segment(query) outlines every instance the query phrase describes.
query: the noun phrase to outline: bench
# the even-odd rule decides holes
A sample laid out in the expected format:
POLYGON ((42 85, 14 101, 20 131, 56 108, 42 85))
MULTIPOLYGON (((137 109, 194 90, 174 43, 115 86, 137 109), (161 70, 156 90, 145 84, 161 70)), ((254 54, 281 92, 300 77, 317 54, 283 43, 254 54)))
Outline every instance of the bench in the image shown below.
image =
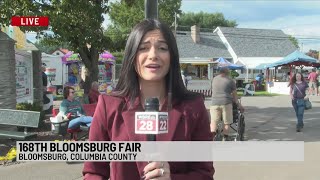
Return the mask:
POLYGON ((14 126, 24 127, 24 132, 5 130, 0 129, 0 138, 3 139, 25 140, 28 140, 36 137, 38 135, 35 133, 28 132, 28 128, 38 128, 39 124, 40 116, 40 112, 30 111, 15 110, 9 109, 0 109, 0 125, 13 126, 14 126))

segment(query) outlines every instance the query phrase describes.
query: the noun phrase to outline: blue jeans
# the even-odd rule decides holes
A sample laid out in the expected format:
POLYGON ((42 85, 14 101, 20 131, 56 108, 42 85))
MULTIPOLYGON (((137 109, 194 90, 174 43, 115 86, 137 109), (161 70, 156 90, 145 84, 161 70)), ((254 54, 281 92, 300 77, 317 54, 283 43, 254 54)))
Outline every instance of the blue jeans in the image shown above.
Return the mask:
POLYGON ((305 107, 305 103, 304 99, 294 99, 293 101, 292 99, 292 104, 294 108, 296 114, 297 120, 297 127, 301 127, 305 124, 303 122, 303 118, 305 107))
POLYGON ((78 117, 74 119, 72 119, 69 123, 68 128, 71 129, 76 129, 81 127, 79 126, 83 124, 85 125, 89 127, 90 127, 92 119, 94 118, 90 116, 80 116, 82 117, 78 117))

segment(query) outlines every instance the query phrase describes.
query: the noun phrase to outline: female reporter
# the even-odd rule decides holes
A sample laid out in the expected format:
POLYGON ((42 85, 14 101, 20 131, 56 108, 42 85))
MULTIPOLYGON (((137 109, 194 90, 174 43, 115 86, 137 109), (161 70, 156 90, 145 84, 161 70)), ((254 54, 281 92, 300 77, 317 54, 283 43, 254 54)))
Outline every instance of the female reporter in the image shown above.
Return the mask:
MULTIPOLYGON (((156 135, 156 141, 212 141, 213 139, 210 129, 210 124, 208 114, 203 99, 199 94, 187 91, 184 85, 181 77, 178 50, 175 38, 171 30, 164 24, 156 20, 149 19, 143 21, 135 26, 130 35, 126 45, 123 63, 118 83, 112 95, 101 95, 99 99, 90 131, 89 141, 147 141, 146 135, 135 134, 135 112, 144 111, 144 100, 151 97, 158 97, 160 104, 160 111, 169 111, 168 133, 156 135)), ((85 162, 83 172, 85 179, 101 179, 122 180, 133 179, 190 180, 198 179, 201 180, 212 180, 214 172, 213 163, 209 162, 110 162, 85 162)))

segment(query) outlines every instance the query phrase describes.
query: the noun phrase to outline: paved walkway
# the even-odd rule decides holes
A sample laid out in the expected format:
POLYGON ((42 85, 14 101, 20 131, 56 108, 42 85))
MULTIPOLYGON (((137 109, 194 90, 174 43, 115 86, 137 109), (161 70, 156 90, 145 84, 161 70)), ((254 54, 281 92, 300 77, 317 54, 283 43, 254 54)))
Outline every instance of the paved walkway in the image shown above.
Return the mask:
MULTIPOLYGON (((296 120, 289 96, 261 97, 256 97, 242 97, 242 103, 246 109, 245 117, 246 125, 246 138, 250 141, 276 141, 280 140, 297 141, 305 141, 305 162, 215 162, 214 164, 216 171, 214 180, 268 180, 272 179, 279 180, 319 180, 320 176, 317 171, 320 169, 320 116, 320 97, 311 97, 313 109, 305 112, 305 126, 302 132, 299 133, 295 132, 295 126, 296 120)), ((82 164, 70 164, 54 162, 50 163, 31 162, 5 167, 0 167, 1 179, 5 180, 9 179, 56 180, 66 179, 67 180, 80 180, 81 176, 82 164)), ((210 102, 207 100, 205 105, 208 107, 210 102)))
POLYGON ((293 108, 292 108, 289 96, 276 96, 274 97, 246 97, 242 98, 242 104, 245 105, 246 111, 245 116, 246 124, 247 140, 252 141, 277 141, 281 140, 292 141, 305 141, 305 162, 215 162, 215 166, 216 170, 215 179, 220 180, 229 180, 233 179, 242 180, 268 180, 272 179, 279 180, 319 180, 320 176, 318 172, 320 168, 320 117, 319 119, 320 111, 320 97, 314 96, 310 97, 314 109, 306 111, 304 120, 305 126, 302 132, 298 133, 295 130, 296 120, 293 108))

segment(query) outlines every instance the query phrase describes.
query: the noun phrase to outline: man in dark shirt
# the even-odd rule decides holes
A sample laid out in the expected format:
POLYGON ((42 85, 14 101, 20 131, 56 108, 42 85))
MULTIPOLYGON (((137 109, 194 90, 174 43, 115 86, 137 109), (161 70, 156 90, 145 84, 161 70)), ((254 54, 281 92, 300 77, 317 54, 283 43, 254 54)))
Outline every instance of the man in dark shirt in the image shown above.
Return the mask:
POLYGON ((43 86, 46 90, 46 88, 48 84, 47 75, 45 74, 46 68, 44 64, 42 67, 42 78, 43 86))

